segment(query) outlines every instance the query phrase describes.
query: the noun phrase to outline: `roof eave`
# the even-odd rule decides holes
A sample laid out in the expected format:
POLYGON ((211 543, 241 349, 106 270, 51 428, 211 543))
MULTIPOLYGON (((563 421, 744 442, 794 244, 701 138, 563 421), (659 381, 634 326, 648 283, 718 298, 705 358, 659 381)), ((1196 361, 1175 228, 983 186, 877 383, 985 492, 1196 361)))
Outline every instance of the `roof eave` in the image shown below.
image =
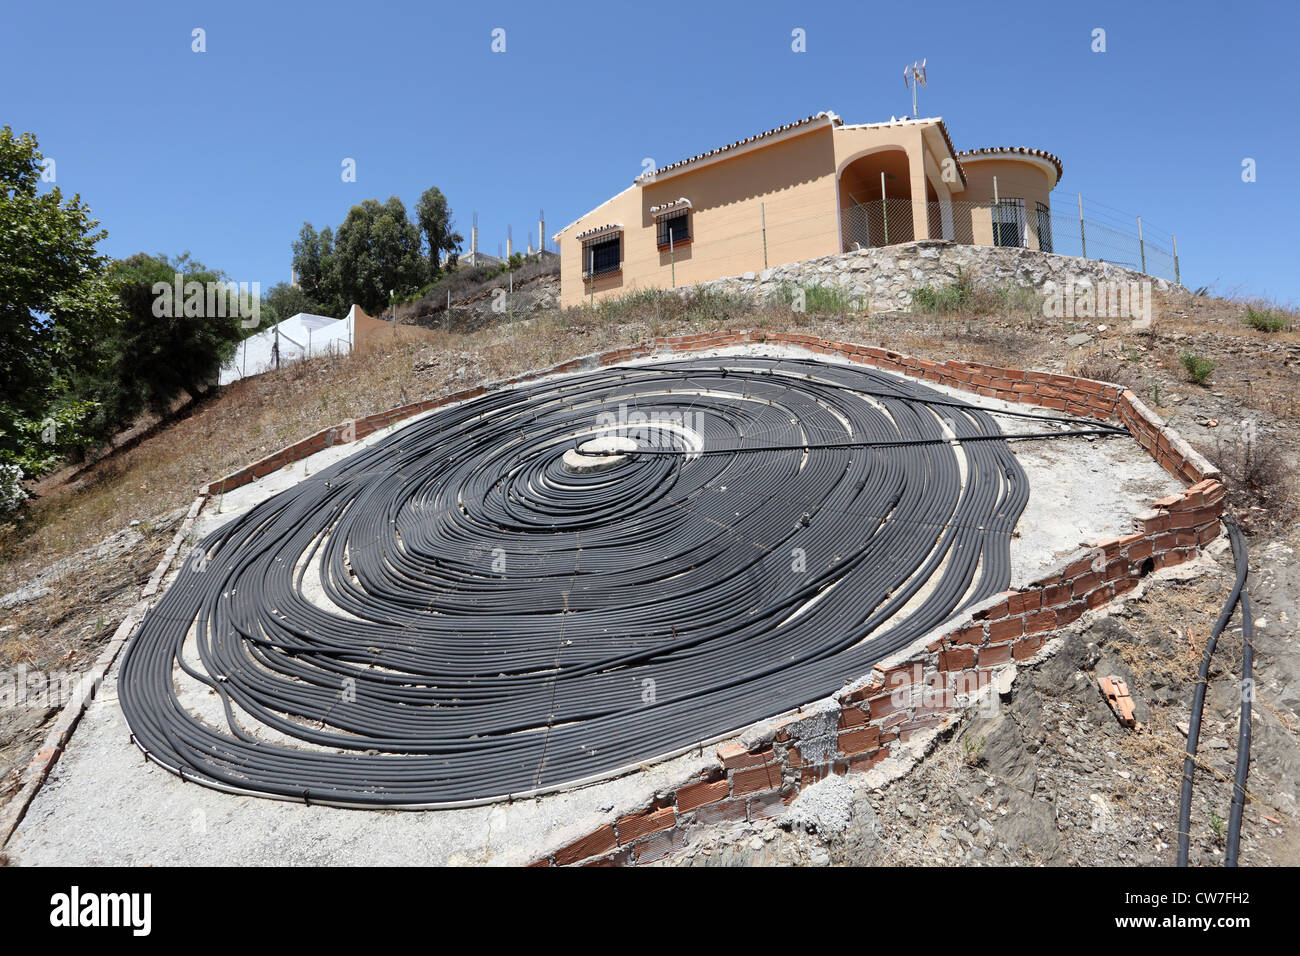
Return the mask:
POLYGON ((659 168, 634 180, 633 186, 642 187, 652 184, 657 184, 686 172, 694 170, 783 141, 824 128, 835 128, 843 125, 841 118, 832 111, 823 111, 790 124, 760 133, 659 168))

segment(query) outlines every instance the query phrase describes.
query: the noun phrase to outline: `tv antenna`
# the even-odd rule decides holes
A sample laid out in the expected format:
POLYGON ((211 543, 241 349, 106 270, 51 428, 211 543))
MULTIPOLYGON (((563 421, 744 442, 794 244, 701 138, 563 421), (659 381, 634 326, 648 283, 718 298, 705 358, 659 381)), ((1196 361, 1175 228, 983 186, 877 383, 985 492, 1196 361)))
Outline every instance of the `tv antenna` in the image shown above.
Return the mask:
POLYGON ((913 119, 918 118, 917 95, 917 88, 927 86, 926 69, 926 59, 905 66, 903 73, 906 87, 911 88, 913 109, 912 114, 913 119))

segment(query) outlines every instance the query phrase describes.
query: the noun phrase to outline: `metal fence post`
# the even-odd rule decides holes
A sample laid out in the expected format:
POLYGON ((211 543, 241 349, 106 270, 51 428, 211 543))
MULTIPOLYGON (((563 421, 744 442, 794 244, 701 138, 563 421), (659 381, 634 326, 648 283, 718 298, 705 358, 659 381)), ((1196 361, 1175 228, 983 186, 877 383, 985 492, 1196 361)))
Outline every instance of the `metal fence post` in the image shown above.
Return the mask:
POLYGON ((991 219, 991 226, 993 234, 993 246, 1000 246, 998 230, 998 215, 1000 204, 998 189, 997 177, 993 176, 993 204, 990 209, 991 219))
POLYGON ((1173 253, 1175 269, 1175 278, 1176 284, 1181 285, 1179 258, 1177 249, 1176 236, 1171 234, 1171 236, 1173 247, 1173 253))
POLYGON ((1144 244, 1141 217, 1137 217, 1141 267, 1141 272, 1146 273, 1144 244))
POLYGON ((1079 219, 1081 240, 1081 257, 1087 259, 1086 244, 1086 237, 1081 194, 1077 194, 1078 200, 1079 219))
POLYGON ((881 176, 882 206, 884 221, 884 245, 889 245, 888 222, 888 212, 886 188, 884 171, 882 169, 881 176))

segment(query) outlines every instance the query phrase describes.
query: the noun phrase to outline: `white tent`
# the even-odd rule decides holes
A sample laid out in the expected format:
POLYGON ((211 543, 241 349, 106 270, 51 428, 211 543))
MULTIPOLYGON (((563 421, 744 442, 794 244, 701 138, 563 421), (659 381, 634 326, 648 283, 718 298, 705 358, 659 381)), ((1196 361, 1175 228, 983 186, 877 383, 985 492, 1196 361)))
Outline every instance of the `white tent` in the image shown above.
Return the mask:
POLYGON ((244 340, 238 347, 233 358, 221 369, 218 384, 225 385, 248 376, 260 374, 277 367, 277 353, 280 366, 308 357, 330 354, 349 354, 354 342, 354 316, 351 310, 347 318, 339 319, 305 313, 299 313, 244 340))

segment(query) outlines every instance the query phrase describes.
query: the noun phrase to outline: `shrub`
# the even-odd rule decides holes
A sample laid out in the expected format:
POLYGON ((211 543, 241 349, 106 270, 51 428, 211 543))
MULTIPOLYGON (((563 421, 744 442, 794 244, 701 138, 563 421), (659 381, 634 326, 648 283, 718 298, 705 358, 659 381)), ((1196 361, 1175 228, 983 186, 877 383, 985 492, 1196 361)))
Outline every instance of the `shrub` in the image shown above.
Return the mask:
POLYGON ((1257 309, 1252 306, 1248 305, 1243 319, 1244 323, 1257 330, 1267 333, 1274 333, 1288 329, 1291 323, 1287 317, 1273 310, 1267 309, 1257 309))
POLYGON ((1133 387, 1135 378, 1129 369, 1121 362, 1101 354, 1093 354, 1085 357, 1070 369, 1070 374, 1085 378, 1129 387, 1133 387))
POLYGON ((1032 287, 1012 282, 1004 285, 997 291, 1002 301, 1002 307, 1004 311, 1012 313, 1021 313, 1041 316, 1043 309, 1043 295, 1032 287))
POLYGON ((1215 361, 1185 350, 1180 356, 1180 360, 1188 376, 1189 380, 1196 384, 1201 385, 1207 383, 1215 368, 1215 361))
POLYGON ((794 302, 796 285, 786 282, 781 282, 767 293, 764 304, 769 307, 780 309, 789 309, 794 302))
POLYGON ((697 286, 686 290, 681 296, 683 307, 681 315, 685 320, 712 321, 739 319, 747 316, 755 310, 754 296, 744 292, 731 292, 718 287, 697 286))

